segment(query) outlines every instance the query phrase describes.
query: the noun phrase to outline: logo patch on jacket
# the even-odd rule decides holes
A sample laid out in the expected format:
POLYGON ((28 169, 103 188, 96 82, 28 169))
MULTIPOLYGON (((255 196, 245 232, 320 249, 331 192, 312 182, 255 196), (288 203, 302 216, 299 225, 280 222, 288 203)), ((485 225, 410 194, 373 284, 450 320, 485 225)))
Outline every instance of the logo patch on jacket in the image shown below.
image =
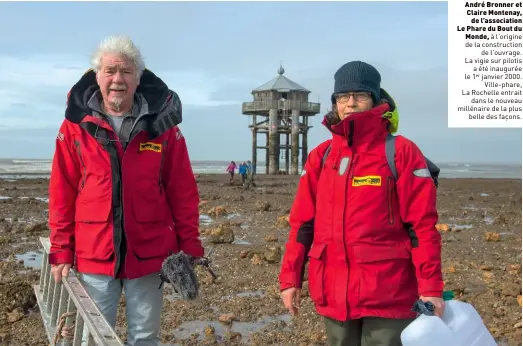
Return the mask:
POLYGON ((162 150, 162 145, 157 143, 150 142, 146 142, 144 143, 140 143, 139 150, 140 152, 150 150, 148 151, 161 152, 162 150))
POLYGON ((353 177, 352 182, 352 186, 358 187, 359 186, 381 186, 381 182, 382 182, 381 176, 365 176, 361 177, 353 177))

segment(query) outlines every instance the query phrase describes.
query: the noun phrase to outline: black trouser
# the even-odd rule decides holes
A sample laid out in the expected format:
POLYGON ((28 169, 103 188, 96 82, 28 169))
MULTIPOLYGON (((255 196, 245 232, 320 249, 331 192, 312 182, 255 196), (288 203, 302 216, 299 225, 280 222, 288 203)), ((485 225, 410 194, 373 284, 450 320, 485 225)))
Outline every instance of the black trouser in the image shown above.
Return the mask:
POLYGON ((324 319, 329 346, 402 346, 400 339, 401 333, 414 319, 393 319, 373 317, 364 317, 364 318, 342 322, 328 318, 324 319))

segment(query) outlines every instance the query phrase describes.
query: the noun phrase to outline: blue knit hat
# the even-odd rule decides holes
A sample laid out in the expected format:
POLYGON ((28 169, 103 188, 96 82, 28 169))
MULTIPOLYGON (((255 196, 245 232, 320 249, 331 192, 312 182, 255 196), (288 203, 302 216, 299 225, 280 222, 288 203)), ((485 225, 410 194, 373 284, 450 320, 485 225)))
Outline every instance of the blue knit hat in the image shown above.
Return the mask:
POLYGON ((336 103, 335 94, 342 93, 358 91, 367 91, 371 93, 374 101, 376 102, 380 100, 380 90, 381 76, 377 69, 371 65, 361 61, 353 61, 342 65, 334 75, 335 82, 334 87, 334 92, 331 97, 332 103, 336 103))

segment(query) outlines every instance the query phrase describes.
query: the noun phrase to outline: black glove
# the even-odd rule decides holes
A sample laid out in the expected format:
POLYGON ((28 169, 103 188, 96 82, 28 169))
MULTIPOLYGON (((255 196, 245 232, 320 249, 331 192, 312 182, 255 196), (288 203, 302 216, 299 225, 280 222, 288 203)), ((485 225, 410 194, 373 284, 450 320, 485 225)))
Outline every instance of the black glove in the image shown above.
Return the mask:
POLYGON ((411 310, 411 311, 415 312, 419 315, 423 314, 429 316, 435 316, 434 311, 435 307, 434 306, 431 302, 428 302, 424 303, 421 299, 418 299, 414 304, 411 310))

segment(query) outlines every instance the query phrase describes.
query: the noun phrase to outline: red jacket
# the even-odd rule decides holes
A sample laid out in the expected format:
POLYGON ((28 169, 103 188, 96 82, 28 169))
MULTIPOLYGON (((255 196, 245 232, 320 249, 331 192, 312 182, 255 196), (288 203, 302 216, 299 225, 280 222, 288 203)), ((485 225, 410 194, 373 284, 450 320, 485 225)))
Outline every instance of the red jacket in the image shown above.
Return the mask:
POLYGON ((327 125, 327 117, 324 123, 333 134, 332 139, 321 144, 311 152, 306 163, 290 215, 291 228, 279 278, 280 288, 301 287, 306 256, 309 260, 308 277, 310 295, 319 314, 341 321, 369 316, 392 318, 410 318, 416 316, 410 309, 419 295, 441 296, 443 288, 440 253, 442 240, 435 227, 438 217, 436 206, 436 189, 431 177, 416 177, 413 172, 427 167, 424 156, 413 142, 401 136, 396 139, 396 165, 399 179, 395 181, 386 160, 385 151, 388 121, 381 116, 390 108, 385 103, 366 112, 355 114, 332 126, 327 125), (412 224, 420 245, 414 249, 404 224, 412 224), (324 153, 330 144, 332 150, 321 168, 324 153))
POLYGON ((98 88, 94 72, 88 71, 70 91, 66 113, 66 118, 62 124, 56 142, 49 189, 49 218, 51 249, 49 260, 50 264, 74 263, 79 272, 124 277, 131 279, 159 271, 163 260, 172 252, 183 251, 193 256, 203 256, 203 250, 199 236, 199 197, 184 138, 177 126, 181 121, 181 104, 178 96, 150 71, 145 70, 137 91, 142 94, 148 105, 148 113, 137 120, 126 148, 119 142, 110 125, 100 117, 93 116, 87 102, 98 88))

